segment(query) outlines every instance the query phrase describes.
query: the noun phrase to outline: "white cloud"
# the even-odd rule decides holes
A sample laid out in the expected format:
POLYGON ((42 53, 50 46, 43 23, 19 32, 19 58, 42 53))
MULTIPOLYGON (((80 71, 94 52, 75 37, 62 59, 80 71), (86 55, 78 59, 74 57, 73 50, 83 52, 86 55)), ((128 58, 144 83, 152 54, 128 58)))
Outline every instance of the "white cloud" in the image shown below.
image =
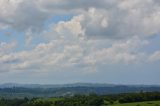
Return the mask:
POLYGON ((82 27, 85 31, 86 36, 92 37, 96 37, 101 38, 101 37, 110 38, 124 38, 136 35, 136 36, 140 36, 144 37, 152 35, 159 33, 160 22, 158 20, 160 16, 159 13, 160 9, 159 2, 156 0, 119 0, 121 1, 113 0, 103 0, 99 1, 95 0, 90 1, 82 0, 76 0, 78 1, 70 0, 64 0, 66 1, 58 0, 53 0, 55 1, 47 0, 35 0, 37 1, 29 0, 0 0, 0 26, 6 27, 10 27, 16 30, 21 31, 26 31, 30 29, 34 32, 43 30, 44 24, 46 20, 52 16, 59 14, 66 14, 66 12, 69 14, 80 14, 84 16, 84 21, 83 19, 80 23, 82 27))
POLYGON ((16 42, 9 42, 11 43, 4 42, 0 42, 0 55, 2 55, 6 53, 8 53, 13 50, 14 50, 14 49, 16 46, 16 42))
POLYGON ((32 38, 33 34, 31 30, 28 30, 26 33, 25 45, 26 44, 28 46, 31 44, 33 37, 32 38))
POLYGON ((145 45, 149 43, 148 42, 144 40, 145 41, 143 41, 136 37, 133 37, 133 38, 126 41, 122 41, 114 43, 113 44, 112 46, 108 48, 104 48, 101 50, 96 50, 92 52, 92 53, 85 58, 86 63, 92 64, 96 65, 94 64, 108 64, 123 63, 127 64, 131 63, 135 63, 139 62, 144 61, 145 55, 143 52, 139 52, 139 49, 145 45))
POLYGON ((149 58, 149 61, 154 62, 156 61, 160 61, 160 51, 158 51, 154 52, 149 58))
POLYGON ((26 50, 25 48, 21 51, 12 52, 11 50, 15 45, 15 43, 8 44, 6 43, 0 43, 0 66, 2 71, 7 70, 21 71, 28 70, 44 71, 48 70, 50 71, 61 70, 69 68, 70 69, 78 67, 82 68, 86 68, 99 65, 100 64, 120 64, 118 63, 127 64, 147 61, 147 55, 152 61, 156 60, 159 55, 159 52, 157 52, 150 57, 146 52, 141 49, 148 44, 148 39, 151 39, 147 36, 154 36, 160 32, 160 11, 159 13, 160 8, 157 0, 103 0, 99 1, 95 0, 90 1, 82 0, 37 0, 36 1, 30 0, 0 0, 0 29, 10 28, 15 30, 19 32, 24 32, 26 37, 26 44, 28 45, 38 37, 42 37, 42 42, 35 45, 34 49, 26 50), (44 28, 44 24, 47 19, 58 14, 70 14, 74 15, 71 20, 67 21, 62 20, 51 25, 48 29, 44 28), (35 32, 38 32, 37 37, 35 33, 35 32), (94 38, 96 39, 89 39, 94 38))
MULTIPOLYGON (((55 32, 57 32, 57 34, 64 38, 68 36, 66 35, 74 35, 71 37, 84 35, 84 31, 82 29, 81 23, 80 23, 83 19, 84 18, 83 15, 81 15, 73 17, 70 21, 64 22, 62 21, 58 23, 55 27, 55 32)), ((66 39, 68 39, 67 37, 66 39)))
POLYGON ((41 12, 38 8, 35 3, 35 1, 27 0, 0 0, 0 9, 1 13, 0 14, 0 26, 4 26, 0 28, 11 28, 16 30, 17 31, 22 31, 20 32, 27 31, 29 29, 33 29, 31 30, 36 31, 42 29, 44 22, 47 19, 48 15, 43 12, 41 12))
MULTIPOLYGON (((18 71, 22 71, 29 70, 38 71, 42 72, 45 71, 68 70, 75 69, 79 68, 86 69, 90 72, 89 68, 92 68, 97 66, 100 64, 120 64, 118 63, 125 64, 136 63, 144 60, 145 54, 138 51, 142 47, 147 44, 147 41, 141 41, 138 37, 134 37, 130 40, 124 41, 124 40, 113 43, 112 44, 111 46, 107 47, 106 46, 102 47, 100 45, 107 44, 106 40, 100 42, 93 40, 88 40, 79 38, 79 36, 75 36, 78 38, 75 40, 69 38, 74 38, 72 34, 68 34, 70 35, 67 35, 70 40, 62 39, 53 40, 48 43, 41 43, 35 46, 35 48, 29 51, 22 51, 3 55, 0 59, 0 62, 3 68, 7 70, 18 71), (96 45, 96 48, 91 46, 96 45)), ((52 27, 51 30, 53 30, 52 27)))

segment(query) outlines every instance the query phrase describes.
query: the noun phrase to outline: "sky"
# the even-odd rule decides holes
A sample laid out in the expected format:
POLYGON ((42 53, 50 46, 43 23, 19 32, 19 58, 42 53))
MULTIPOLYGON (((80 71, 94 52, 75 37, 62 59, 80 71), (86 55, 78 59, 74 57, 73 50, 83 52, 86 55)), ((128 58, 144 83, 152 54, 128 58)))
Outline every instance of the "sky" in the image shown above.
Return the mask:
POLYGON ((8 83, 12 82, 14 83, 37 84, 60 84, 81 82, 92 83, 126 84, 135 84, 160 85, 160 0, 0 0, 0 83, 8 83))

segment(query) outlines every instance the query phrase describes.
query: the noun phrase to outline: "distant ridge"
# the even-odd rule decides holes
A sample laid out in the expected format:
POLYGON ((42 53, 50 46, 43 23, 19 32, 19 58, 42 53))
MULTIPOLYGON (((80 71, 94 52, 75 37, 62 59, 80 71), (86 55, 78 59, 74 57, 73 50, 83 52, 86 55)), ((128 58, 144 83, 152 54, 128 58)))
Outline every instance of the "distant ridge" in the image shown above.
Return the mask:
POLYGON ((0 97, 9 98, 16 98, 23 97, 21 98, 28 97, 30 98, 35 97, 52 97, 67 96, 72 96, 76 94, 85 95, 87 95, 93 93, 100 95, 114 94, 127 93, 142 92, 140 91, 147 92, 160 92, 160 86, 158 85, 124 85, 108 84, 90 83, 83 83, 65 84, 24 84, 10 83, 6 83, 4 84, 0 84, 0 97))
POLYGON ((80 83, 66 84, 25 84, 11 83, 3 83, 5 84, 0 84, 0 88, 8 88, 17 87, 32 88, 56 88, 71 87, 116 87, 121 86, 136 87, 160 87, 160 85, 137 85, 139 84, 135 85, 131 85, 117 84, 112 84, 98 83, 80 83))

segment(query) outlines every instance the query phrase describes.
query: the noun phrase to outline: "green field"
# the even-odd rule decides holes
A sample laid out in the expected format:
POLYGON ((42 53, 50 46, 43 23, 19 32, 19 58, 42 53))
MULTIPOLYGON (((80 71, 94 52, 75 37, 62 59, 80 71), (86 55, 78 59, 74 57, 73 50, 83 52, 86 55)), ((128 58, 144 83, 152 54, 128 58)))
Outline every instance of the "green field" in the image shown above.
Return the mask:
POLYGON ((29 99, 27 98, 23 98, 15 99, 17 98, 11 99, 0 98, 0 106, 160 106, 160 92, 141 92, 139 93, 129 93, 113 95, 98 95, 94 94, 86 95, 77 95, 69 97, 49 97, 42 98, 44 97, 38 98, 33 98, 29 99), (139 102, 140 101, 142 102, 139 102), (143 102, 144 101, 146 102, 143 102))
POLYGON ((47 102, 45 101, 49 102, 52 102, 53 103, 60 100, 63 100, 63 98, 43 98, 35 100, 35 102, 39 102, 41 101, 44 102, 42 101, 47 102))
MULTIPOLYGON (((122 103, 124 104, 117 103, 117 102, 112 105, 103 105, 106 106, 160 106, 160 101, 145 101, 147 102, 142 102, 128 103, 122 103)), ((39 99, 35 100, 38 102, 39 101, 49 101, 54 103, 56 101, 63 100, 63 98, 45 98, 47 99, 42 98, 44 99, 39 99)), ((54 106, 54 105, 53 104, 53 106, 54 106)))
POLYGON ((109 106, 160 106, 160 101, 146 101, 148 102, 143 102, 129 103, 120 104, 116 103, 118 104, 108 105, 109 106))

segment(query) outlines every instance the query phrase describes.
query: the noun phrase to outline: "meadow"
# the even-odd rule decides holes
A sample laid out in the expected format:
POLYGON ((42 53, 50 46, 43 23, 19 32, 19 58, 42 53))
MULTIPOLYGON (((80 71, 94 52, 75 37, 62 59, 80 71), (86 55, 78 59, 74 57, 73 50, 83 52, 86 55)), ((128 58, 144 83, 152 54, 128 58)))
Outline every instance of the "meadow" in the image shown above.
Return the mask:
POLYGON ((160 106, 160 101, 147 101, 145 102, 141 102, 129 103, 119 104, 121 103, 116 103, 112 105, 107 105, 110 106, 160 106))
POLYGON ((160 92, 140 92, 138 93, 127 93, 121 94, 103 95, 92 94, 88 95, 76 95, 72 96, 54 97, 49 97, 33 98, 29 98, 17 99, 18 98, 10 99, 0 98, 0 106, 160 106, 160 92))

